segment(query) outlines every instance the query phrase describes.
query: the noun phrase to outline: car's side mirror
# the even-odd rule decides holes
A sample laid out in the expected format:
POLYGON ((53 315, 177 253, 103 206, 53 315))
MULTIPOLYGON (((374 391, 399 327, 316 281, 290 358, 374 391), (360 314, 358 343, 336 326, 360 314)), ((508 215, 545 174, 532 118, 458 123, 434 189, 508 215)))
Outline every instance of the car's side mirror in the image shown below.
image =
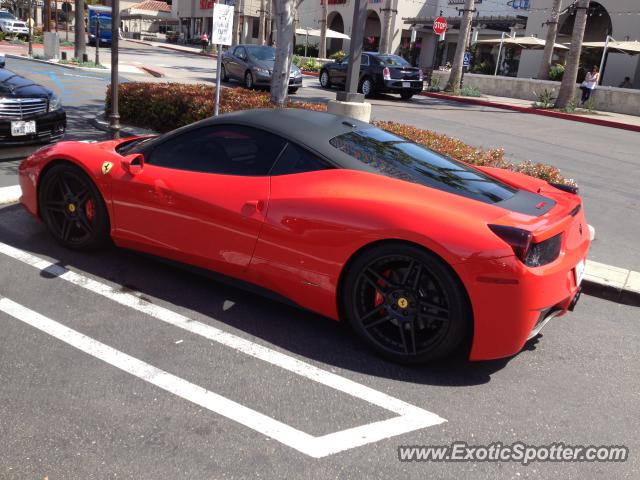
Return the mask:
POLYGON ((144 156, 140 153, 135 153, 123 157, 121 161, 121 165, 124 170, 131 175, 136 175, 142 172, 144 164, 144 156))

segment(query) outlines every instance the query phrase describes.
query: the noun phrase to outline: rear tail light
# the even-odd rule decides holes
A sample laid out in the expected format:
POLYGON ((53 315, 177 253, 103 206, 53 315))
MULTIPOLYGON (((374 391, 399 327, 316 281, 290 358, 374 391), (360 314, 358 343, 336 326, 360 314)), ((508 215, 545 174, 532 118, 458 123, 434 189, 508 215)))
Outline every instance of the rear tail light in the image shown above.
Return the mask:
POLYGON ((529 267, 538 267, 552 262, 559 257, 562 240, 562 233, 538 243, 533 243, 533 237, 530 231, 514 227, 498 225, 488 225, 491 230, 500 238, 510 245, 516 257, 529 267))
POLYGON ((550 183, 550 185, 558 189, 568 193, 577 194, 579 193, 579 189, 577 186, 573 186, 564 184, 554 183, 550 183))
POLYGON ((388 67, 385 67, 383 70, 383 79, 386 80, 391 80, 391 78, 390 71, 388 67))

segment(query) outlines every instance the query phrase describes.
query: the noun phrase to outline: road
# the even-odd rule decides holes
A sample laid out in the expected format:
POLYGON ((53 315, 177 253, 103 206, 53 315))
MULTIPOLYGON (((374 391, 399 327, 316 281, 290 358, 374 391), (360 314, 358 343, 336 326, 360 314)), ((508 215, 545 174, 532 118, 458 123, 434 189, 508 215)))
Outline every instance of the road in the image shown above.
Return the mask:
MULTIPOLYGON (((583 296, 574 313, 554 320, 516 356, 502 361, 469 363, 460 358, 426 367, 402 367, 376 358, 340 324, 130 252, 112 248, 89 254, 61 249, 19 205, 0 207, 0 429, 1 435, 0 478, 138 479, 173 478, 368 478, 569 478, 638 478, 640 438, 635 421, 640 415, 639 378, 640 336, 637 308, 583 296), (407 463, 398 461, 398 445, 445 445, 461 440, 472 445, 521 442, 540 446, 560 441, 568 445, 626 445, 632 454, 626 463, 536 463, 526 466, 515 463, 407 463), (412 421, 403 422, 407 411, 419 413, 412 421), (374 435, 362 441, 362 430, 374 435)), ((375 119, 401 121, 455 136, 481 147, 503 146, 514 161, 531 160, 553 163, 580 183, 590 221, 599 230, 591 258, 639 271, 637 192, 638 159, 633 154, 638 134, 559 120, 419 98, 410 103, 382 95, 372 100, 375 119)), ((69 115, 68 139, 100 139, 106 136, 90 127, 87 117, 102 109, 108 73, 88 73, 11 59, 7 64, 60 93, 69 115)), ((193 63, 194 70, 181 71, 173 53, 145 52, 148 65, 171 65, 189 80, 210 76, 204 65, 193 63)), ((306 79, 298 97, 325 101, 335 94, 320 89, 315 79, 306 79)), ((1 161, 0 186, 14 184, 17 161, 1 161)), ((0 151, 6 158, 27 156, 31 148, 0 151)), ((148 76, 126 74, 120 80, 158 81, 148 76)))
POLYGON ((345 479, 422 478, 568 478, 638 478, 640 438, 635 420, 640 416, 639 396, 640 333, 636 308, 584 296, 573 315, 553 320, 521 353, 509 360, 474 363, 456 360, 424 367, 403 367, 378 359, 362 346, 339 324, 114 247, 91 255, 58 248, 38 223, 16 205, 0 209, 0 368, 0 429, 3 439, 0 478, 112 479, 265 478, 345 479), (632 454, 626 463, 536 463, 526 466, 515 463, 399 463, 398 445, 446 445, 454 441, 479 444, 523 442, 540 446, 562 441, 567 445, 627 445, 632 454), (395 404, 439 416, 447 422, 421 428, 410 423, 399 436, 373 423, 396 418, 395 404), (342 440, 337 439, 324 448, 343 450, 316 459, 301 450, 315 446, 312 438, 347 430, 342 440), (348 428, 377 428, 383 437, 361 446, 348 428), (278 430, 262 428, 272 423, 299 433, 279 435, 278 430))

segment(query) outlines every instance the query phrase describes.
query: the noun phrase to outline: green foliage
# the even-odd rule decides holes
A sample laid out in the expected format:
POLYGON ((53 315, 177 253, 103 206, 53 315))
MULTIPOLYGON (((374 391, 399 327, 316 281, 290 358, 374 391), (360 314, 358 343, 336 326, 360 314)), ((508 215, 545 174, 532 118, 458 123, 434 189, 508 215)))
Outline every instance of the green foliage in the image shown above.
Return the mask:
POLYGON ((301 43, 294 46, 293 52, 294 54, 302 56, 317 57, 319 54, 319 46, 316 44, 308 44, 306 50, 306 56, 305 53, 305 45, 304 41, 301 43))
POLYGON ((0 41, 4 41, 5 40, 6 34, 4 32, 0 32, 0 41))
POLYGON ((428 92, 439 92, 442 90, 441 87, 441 81, 440 77, 434 76, 432 75, 430 83, 427 89, 428 92))
MULTIPOLYGON (((128 82, 119 85, 119 112, 123 123, 162 132, 166 132, 211 116, 213 111, 214 86, 196 84, 128 82)), ((474 147, 454 138, 434 132, 395 122, 372 122, 376 126, 408 139, 440 153, 474 165, 501 168, 519 172, 549 181, 574 185, 574 181, 563 178, 558 169, 548 165, 528 162, 517 164, 512 164, 504 159, 504 150, 500 148, 487 150, 474 147)), ((220 93, 220 113, 259 108, 274 108, 267 92, 247 90, 242 88, 223 88, 220 93)), ((326 111, 326 105, 317 103, 289 101, 289 107, 320 111, 326 111)), ((109 115, 110 107, 110 86, 106 94, 105 111, 109 115)))
POLYGON ((96 64, 95 62, 91 61, 83 62, 77 58, 73 58, 69 60, 60 60, 58 63, 65 65, 71 65, 89 68, 105 69, 106 67, 100 64, 96 64))
POLYGON ((554 107, 555 98, 553 90, 545 89, 539 94, 534 93, 537 97, 537 101, 532 105, 536 108, 548 109, 554 107))
POLYGON ((474 65, 472 69, 471 68, 471 73, 478 74, 489 75, 493 75, 495 67, 491 65, 487 60, 483 61, 479 64, 478 65, 474 65))
POLYGON ((317 72, 320 70, 320 64, 313 58, 309 58, 303 65, 301 69, 306 71, 317 72))
POLYGON ((585 105, 586 108, 589 113, 592 113, 594 109, 594 99, 592 95, 587 101, 585 105))
POLYGON ((339 61, 343 59, 346 55, 346 53, 344 51, 340 50, 336 52, 329 56, 330 59, 339 61))
POLYGON ((551 65, 549 72, 549 79, 553 81, 562 81, 564 74, 565 70, 565 66, 561 64, 556 64, 552 66, 551 65))
POLYGON ((461 96, 474 97, 480 97, 483 95, 482 94, 478 88, 470 86, 465 86, 459 90, 457 94, 461 96))
POLYGON ((299 68, 301 68, 302 64, 302 62, 300 56, 296 55, 294 55, 291 62, 299 68))
POLYGON ((570 99, 572 100, 569 100, 565 108, 564 109, 565 112, 569 113, 573 113, 576 111, 577 105, 577 101, 574 99, 570 99))

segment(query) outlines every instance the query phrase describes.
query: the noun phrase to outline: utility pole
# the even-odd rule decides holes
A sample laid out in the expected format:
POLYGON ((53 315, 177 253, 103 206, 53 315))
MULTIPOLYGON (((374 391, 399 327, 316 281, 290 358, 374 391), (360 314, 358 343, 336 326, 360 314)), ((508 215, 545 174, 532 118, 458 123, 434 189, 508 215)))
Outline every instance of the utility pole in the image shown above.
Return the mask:
POLYGON ((33 1, 35 0, 29 0, 29 34, 28 51, 29 57, 32 57, 33 55, 32 34, 33 36, 33 1))
POLYGON ((322 8, 321 18, 320 23, 320 39, 319 52, 318 54, 320 58, 327 58, 327 50, 326 46, 327 40, 326 36, 327 34, 328 2, 328 0, 321 0, 322 8))
POLYGON ((99 55, 100 32, 100 17, 98 13, 96 16, 96 37, 95 58, 95 64, 98 65, 100 64, 99 55))
POLYGON ((467 46, 473 13, 476 12, 474 0, 465 0, 465 4, 463 9, 458 11, 463 13, 454 59, 450 75, 446 89, 448 91, 456 91, 460 89, 463 67, 464 56, 467 46))
POLYGON ((349 60, 345 88, 345 92, 337 92, 336 97, 337 101, 350 102, 363 102, 364 95, 357 93, 358 88, 363 38, 367 12, 368 0, 354 0, 354 12, 349 53, 349 60))
POLYGON ((549 19, 546 23, 548 28, 546 38, 546 43, 544 48, 543 55, 540 65, 538 75, 538 79, 543 80, 547 80, 549 76, 549 72, 551 64, 558 28, 559 14, 561 7, 562 0, 554 0, 554 1, 549 19))
POLYGON ((111 56, 111 104, 110 123, 109 128, 111 131, 113 139, 120 139, 120 130, 118 102, 118 88, 119 84, 118 73, 118 66, 119 28, 120 21, 119 0, 113 0, 112 5, 112 26, 111 31, 112 35, 111 56))

